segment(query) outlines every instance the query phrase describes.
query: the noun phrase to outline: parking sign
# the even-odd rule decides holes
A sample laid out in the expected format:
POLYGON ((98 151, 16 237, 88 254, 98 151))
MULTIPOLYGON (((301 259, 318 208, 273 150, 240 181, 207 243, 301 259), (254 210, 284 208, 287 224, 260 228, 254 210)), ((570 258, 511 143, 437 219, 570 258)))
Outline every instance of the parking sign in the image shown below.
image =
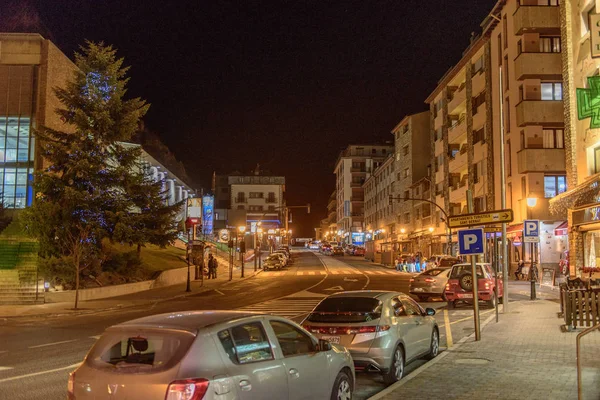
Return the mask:
POLYGON ((478 228, 476 229, 470 229, 458 231, 458 235, 459 251, 460 255, 484 255, 484 232, 482 228, 478 228))
POLYGON ((523 242, 528 243, 532 243, 539 242, 540 231, 539 230, 539 220, 525 220, 523 224, 523 242))

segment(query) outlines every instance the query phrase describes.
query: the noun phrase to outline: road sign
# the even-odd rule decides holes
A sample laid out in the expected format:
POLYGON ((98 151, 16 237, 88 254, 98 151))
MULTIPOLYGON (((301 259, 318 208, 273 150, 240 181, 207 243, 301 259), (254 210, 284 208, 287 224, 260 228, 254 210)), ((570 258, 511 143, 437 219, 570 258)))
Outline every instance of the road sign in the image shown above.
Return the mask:
POLYGON ((488 226, 484 227, 484 232, 487 233, 498 233, 502 232, 502 228, 501 227, 493 226, 486 227, 488 226))
POLYGON ((523 227, 523 243, 535 243, 539 242, 540 231, 539 230, 539 220, 525 220, 523 227))
POLYGON ((448 224, 449 228, 453 228, 473 226, 491 224, 495 224, 505 222, 512 222, 514 218, 512 209, 506 209, 502 210, 497 210, 489 212, 464 214, 451 216, 448 217, 448 224))
POLYGON ((458 231, 459 255, 484 255, 484 238, 485 238, 483 229, 479 228, 474 229, 469 229, 458 231))

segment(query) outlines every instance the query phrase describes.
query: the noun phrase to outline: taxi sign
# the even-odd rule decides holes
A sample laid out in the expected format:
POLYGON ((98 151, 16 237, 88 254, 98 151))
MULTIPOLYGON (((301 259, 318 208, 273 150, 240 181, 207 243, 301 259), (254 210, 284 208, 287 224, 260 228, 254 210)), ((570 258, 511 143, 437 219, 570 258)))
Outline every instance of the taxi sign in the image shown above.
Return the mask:
POLYGON ((503 210, 497 210, 489 212, 465 214, 450 216, 448 218, 448 224, 449 228, 453 228, 473 226, 502 223, 503 222, 512 222, 514 218, 512 209, 505 209, 503 210))

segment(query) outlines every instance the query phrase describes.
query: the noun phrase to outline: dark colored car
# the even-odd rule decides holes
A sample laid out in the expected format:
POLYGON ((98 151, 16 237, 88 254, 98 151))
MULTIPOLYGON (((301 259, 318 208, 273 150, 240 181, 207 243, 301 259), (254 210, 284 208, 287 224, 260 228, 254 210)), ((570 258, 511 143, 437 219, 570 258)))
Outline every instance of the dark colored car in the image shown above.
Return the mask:
MULTIPOLYGON (((446 286, 444 293, 446 300, 447 298, 449 308, 454 308, 459 301, 473 303, 473 281, 471 264, 463 263, 453 265, 446 286)), ((498 278, 498 289, 496 286, 495 272, 489 263, 476 263, 478 290, 478 300, 487 302, 490 306, 495 307, 497 301, 503 297, 503 284, 500 275, 498 278)))
POLYGON ((342 247, 338 246, 337 246, 333 248, 332 253, 333 256, 337 256, 341 255, 342 256, 344 255, 344 251, 342 247))

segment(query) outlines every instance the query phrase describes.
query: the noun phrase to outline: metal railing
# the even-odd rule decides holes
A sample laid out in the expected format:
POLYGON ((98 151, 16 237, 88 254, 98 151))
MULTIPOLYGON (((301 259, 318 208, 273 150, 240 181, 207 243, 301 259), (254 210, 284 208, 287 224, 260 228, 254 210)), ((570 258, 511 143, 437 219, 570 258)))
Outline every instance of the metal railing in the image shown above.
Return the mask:
POLYGON ((578 400, 582 400, 583 398, 582 378, 581 353, 581 340, 583 337, 596 330, 600 330, 600 324, 591 327, 583 331, 577 335, 576 340, 576 348, 577 370, 577 382, 578 400))

